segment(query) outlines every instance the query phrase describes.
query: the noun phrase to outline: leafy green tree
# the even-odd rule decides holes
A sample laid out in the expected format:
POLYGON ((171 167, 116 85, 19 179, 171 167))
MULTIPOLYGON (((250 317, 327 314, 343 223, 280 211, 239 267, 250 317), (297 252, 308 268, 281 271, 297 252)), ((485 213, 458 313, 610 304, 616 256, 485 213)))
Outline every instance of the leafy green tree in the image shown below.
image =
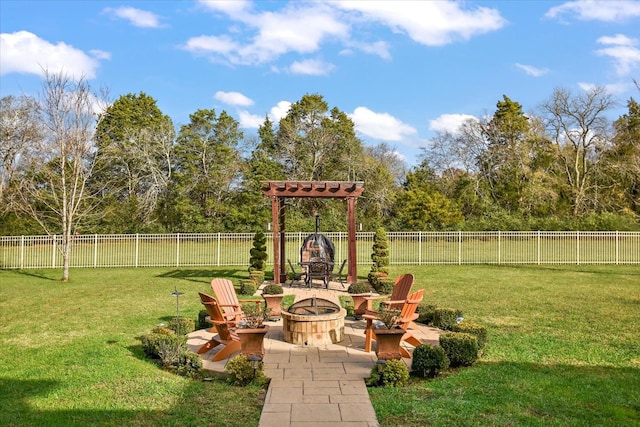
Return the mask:
POLYGON ((503 101, 497 102, 497 109, 492 118, 483 128, 484 133, 487 140, 487 148, 479 158, 480 170, 489 187, 494 201, 510 212, 519 212, 521 195, 529 180, 531 153, 528 143, 529 129, 529 124, 520 104, 503 95, 503 101))
POLYGON ((358 164, 361 158, 362 148, 361 143, 355 135, 354 125, 347 115, 335 107, 330 110, 327 103, 320 94, 307 94, 291 106, 287 115, 280 120, 274 143, 274 148, 273 152, 276 160, 283 166, 286 177, 290 180, 347 180, 354 179, 359 169, 358 164))
POLYGON ((612 141, 612 145, 605 153, 606 166, 602 178, 610 196, 613 210, 624 213, 630 213, 636 216, 640 215, 640 105, 632 97, 627 103, 628 112, 617 119, 613 124, 615 133, 612 141))
POLYGON ((405 191, 398 196, 396 208, 396 216, 402 229, 413 230, 437 230, 449 228, 463 221, 462 213, 453 201, 438 190, 439 179, 429 165, 425 159, 420 165, 406 175, 405 191))
POLYGON ((156 219, 154 215, 159 202, 165 195, 171 178, 173 155, 173 146, 175 133, 171 119, 162 113, 153 98, 142 92, 138 95, 130 94, 124 95, 117 99, 107 110, 98 126, 96 136, 98 150, 101 154, 100 172, 93 182, 97 185, 107 184, 107 190, 104 194, 112 207, 106 212, 101 227, 116 232, 132 232, 150 225, 156 219))
POLYGON ((219 115, 212 109, 200 109, 190 115, 190 122, 181 127, 174 150, 174 169, 170 194, 162 209, 167 227, 173 230, 184 231, 221 231, 225 230, 224 219, 233 209, 236 189, 240 179, 243 163, 237 147, 244 137, 237 121, 223 111, 219 115))

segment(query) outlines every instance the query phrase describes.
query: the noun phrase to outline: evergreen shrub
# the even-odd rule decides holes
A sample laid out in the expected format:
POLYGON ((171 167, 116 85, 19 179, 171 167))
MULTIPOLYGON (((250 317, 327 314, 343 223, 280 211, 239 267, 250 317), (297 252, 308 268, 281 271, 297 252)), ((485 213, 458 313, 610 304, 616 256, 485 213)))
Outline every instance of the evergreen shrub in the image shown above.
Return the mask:
POLYGON ((482 349, 485 345, 487 341, 488 337, 487 330, 485 326, 475 322, 471 321, 462 321, 462 322, 455 324, 452 329, 453 332, 459 332, 472 334, 476 337, 479 349, 482 349))
POLYGON ((370 377, 366 381, 367 386, 385 387, 396 387, 405 384, 409 378, 409 371, 405 363, 401 360, 388 360, 382 364, 377 364, 373 366, 370 377))
POLYGON ((465 366, 471 366, 478 358, 478 345, 476 337, 472 334, 457 332, 445 332, 439 336, 440 345, 443 349, 450 361, 450 367, 465 366))
POLYGON ((418 305, 416 311, 419 316, 416 322, 428 325, 433 325, 435 316, 436 305, 423 301, 418 305))
POLYGON ((254 295, 257 289, 257 285, 256 285, 255 281, 254 281, 250 279, 244 279, 240 281, 240 288, 239 290, 241 295, 254 295))
POLYGON ((173 317, 166 326, 177 334, 184 335, 191 333, 195 330, 195 323, 194 319, 185 317, 173 317))
POLYGON ((434 313, 433 326, 440 329, 445 330, 451 330, 456 323, 458 318, 462 317, 462 311, 458 309, 450 308, 436 308, 434 313))
POLYGON ((437 376, 441 371, 446 370, 449 366, 450 362, 443 348, 439 346, 434 346, 427 344, 423 344, 416 347, 412 356, 412 361, 411 370, 423 377, 428 377, 432 378, 437 376))

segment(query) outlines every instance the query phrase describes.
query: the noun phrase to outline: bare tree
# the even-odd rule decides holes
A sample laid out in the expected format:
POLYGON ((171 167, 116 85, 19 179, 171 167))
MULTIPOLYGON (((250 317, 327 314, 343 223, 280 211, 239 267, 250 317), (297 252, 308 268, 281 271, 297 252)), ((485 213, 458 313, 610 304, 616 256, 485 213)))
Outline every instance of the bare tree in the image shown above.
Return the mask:
POLYGON ((45 71, 45 79, 39 107, 44 132, 40 151, 26 159, 19 182, 18 207, 37 221, 47 234, 61 234, 61 243, 58 247, 63 257, 63 281, 68 281, 71 250, 76 226, 83 217, 90 214, 98 198, 98 188, 95 194, 90 193, 86 185, 92 173, 96 155, 93 137, 99 113, 99 98, 92 93, 89 84, 83 79, 76 81, 64 74, 51 74, 45 71))
POLYGON ((611 123, 604 114, 616 104, 611 96, 603 87, 596 87, 578 95, 574 95, 568 90, 560 88, 555 89, 550 99, 542 104, 542 109, 547 130, 556 148, 556 154, 559 160, 561 173, 569 189, 572 201, 573 214, 578 215, 585 212, 594 195, 595 173, 600 155, 610 143, 611 131, 611 123))
POLYGON ((0 202, 0 210, 5 210, 10 208, 9 198, 5 198, 5 190, 14 177, 19 165, 25 158, 29 158, 31 153, 39 151, 39 146, 42 136, 42 131, 38 117, 37 103, 35 99, 27 96, 16 97, 12 96, 7 96, 0 99, 0 202))

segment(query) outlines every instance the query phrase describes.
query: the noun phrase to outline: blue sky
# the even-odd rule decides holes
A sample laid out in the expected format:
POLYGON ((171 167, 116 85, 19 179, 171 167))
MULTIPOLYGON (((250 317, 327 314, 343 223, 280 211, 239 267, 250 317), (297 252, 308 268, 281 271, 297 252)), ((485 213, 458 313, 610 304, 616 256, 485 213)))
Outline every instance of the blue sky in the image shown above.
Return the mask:
POLYGON ((531 112, 559 86, 578 92, 594 85, 606 86, 620 102, 620 108, 612 113, 612 119, 625 112, 624 105, 630 97, 639 98, 632 79, 640 80, 640 1, 314 1, 58 1, 0 0, 0 96, 38 93, 41 87, 42 68, 86 77, 94 88, 107 87, 112 100, 124 94, 144 92, 156 99, 161 110, 172 118, 177 127, 188 122, 189 114, 201 108, 225 110, 239 121, 250 136, 268 114, 274 121, 285 115, 289 105, 308 93, 321 93, 327 102, 350 115, 364 144, 388 143, 412 166, 435 131, 453 130, 464 118, 494 113, 496 103, 505 95, 522 104, 525 112, 531 112))

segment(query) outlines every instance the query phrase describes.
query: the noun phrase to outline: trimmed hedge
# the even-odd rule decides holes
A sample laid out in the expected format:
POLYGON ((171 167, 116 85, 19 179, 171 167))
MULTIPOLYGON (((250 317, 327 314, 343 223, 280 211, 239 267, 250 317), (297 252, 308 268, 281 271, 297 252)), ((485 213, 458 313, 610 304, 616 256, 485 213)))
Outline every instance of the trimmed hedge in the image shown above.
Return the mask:
POLYGON ((462 317, 463 314, 461 310, 453 308, 436 308, 433 321, 433 326, 446 331, 451 330, 457 322, 458 318, 462 317))
POLYGON ((458 332, 467 333, 471 334, 475 336, 477 340, 478 348, 481 349, 485 346, 488 338, 487 330, 485 326, 475 322, 471 321, 462 321, 461 323, 455 324, 451 331, 458 332))
POLYGON ((478 345, 476 337, 472 334, 459 332, 445 332, 439 336, 440 345, 443 349, 450 361, 450 366, 454 367, 461 366, 471 366, 478 358, 478 345))
POLYGON ((441 371, 446 370, 449 366, 450 362, 443 348, 439 346, 434 346, 427 344, 423 344, 416 347, 412 356, 412 361, 411 370, 423 377, 436 377, 441 371))

